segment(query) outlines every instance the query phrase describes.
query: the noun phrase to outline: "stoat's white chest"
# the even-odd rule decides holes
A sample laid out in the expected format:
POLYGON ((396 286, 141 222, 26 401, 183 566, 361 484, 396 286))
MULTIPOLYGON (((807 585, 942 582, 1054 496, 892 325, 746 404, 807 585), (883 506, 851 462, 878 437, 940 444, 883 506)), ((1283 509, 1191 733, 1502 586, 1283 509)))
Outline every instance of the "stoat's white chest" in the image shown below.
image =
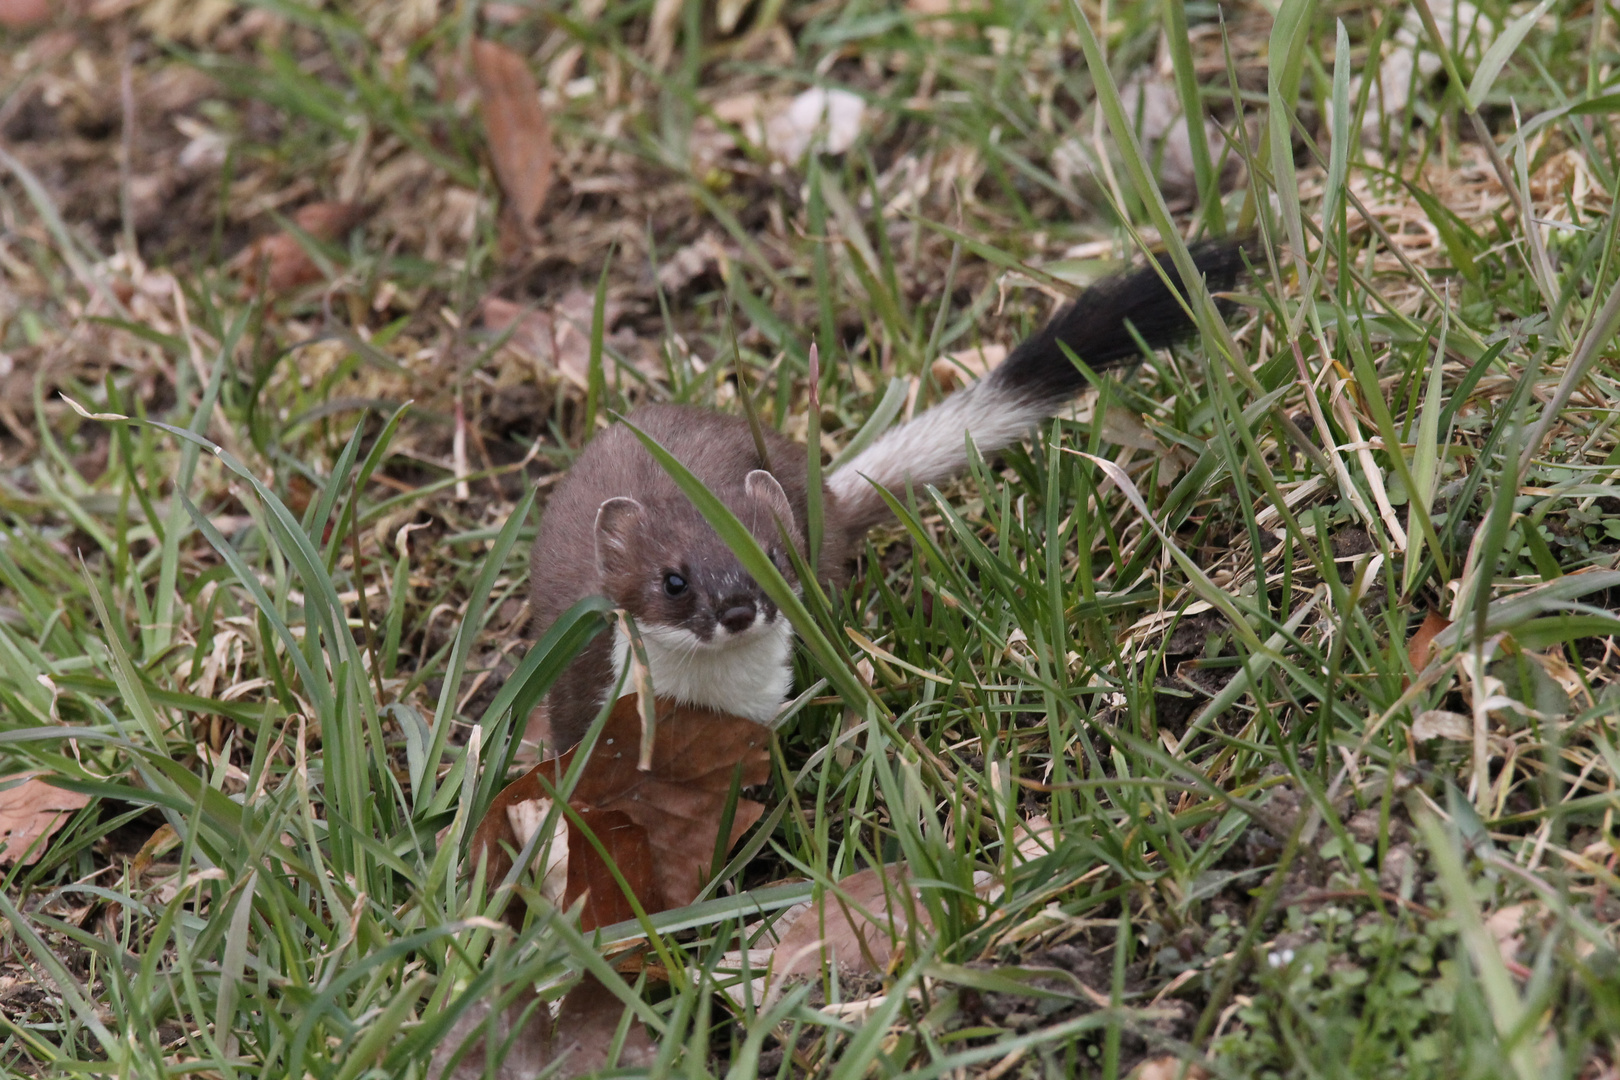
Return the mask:
MULTIPOLYGON (((792 681, 791 654, 794 633, 788 620, 779 613, 770 623, 755 622, 745 633, 705 642, 685 629, 638 625, 656 695, 707 707, 769 725, 788 696, 792 681)), ((614 676, 623 674, 629 657, 628 640, 621 632, 614 639, 614 676)))

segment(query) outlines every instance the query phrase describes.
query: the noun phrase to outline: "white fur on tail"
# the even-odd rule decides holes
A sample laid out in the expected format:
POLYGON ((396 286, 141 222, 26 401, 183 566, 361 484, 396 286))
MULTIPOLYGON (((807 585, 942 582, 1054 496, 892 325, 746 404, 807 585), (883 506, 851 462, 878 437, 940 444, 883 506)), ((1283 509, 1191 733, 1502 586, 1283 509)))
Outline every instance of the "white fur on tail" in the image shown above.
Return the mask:
POLYGON ((1020 400, 992 381, 981 381, 887 433, 827 478, 828 488, 841 499, 864 499, 873 496, 869 480, 893 492, 903 492, 908 482, 914 485, 940 484, 960 473, 967 465, 966 437, 970 435, 981 453, 990 454, 1017 442, 1052 412, 1051 403, 1034 400, 1020 400))

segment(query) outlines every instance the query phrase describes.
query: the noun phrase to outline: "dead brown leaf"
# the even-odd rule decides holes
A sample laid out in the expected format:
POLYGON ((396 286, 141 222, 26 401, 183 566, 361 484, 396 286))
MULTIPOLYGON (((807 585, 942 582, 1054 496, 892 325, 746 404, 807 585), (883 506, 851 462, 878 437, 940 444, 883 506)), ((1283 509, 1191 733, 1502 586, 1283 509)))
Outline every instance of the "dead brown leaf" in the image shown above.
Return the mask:
POLYGON ((984 11, 988 6, 983 0, 908 0, 904 7, 914 16, 922 18, 938 18, 944 16, 957 16, 977 14, 984 11))
POLYGON ((694 126, 691 148, 695 164, 719 165, 721 157, 737 149, 737 142, 732 131, 716 127, 715 122, 734 126, 749 143, 762 147, 783 164, 794 166, 812 149, 838 156, 850 150, 866 124, 866 103, 858 94, 839 88, 812 87, 791 98, 746 91, 713 102, 711 120, 708 116, 694 126))
POLYGON ((1102 433, 1104 439, 1117 445, 1158 455, 1166 453, 1166 448, 1139 417, 1125 409, 1113 408, 1106 411, 1102 420, 1102 433))
POLYGON ((661 72, 666 70, 674 52, 675 38, 680 16, 686 7, 680 0, 655 0, 650 17, 647 35, 646 53, 654 70, 661 72))
POLYGON ((931 372, 941 389, 948 392, 983 377, 1006 359, 1009 350, 1003 345, 993 344, 947 354, 935 360, 931 367, 931 372))
POLYGON ((72 813, 88 805, 89 796, 50 785, 37 773, 3 778, 5 783, 22 782, 0 791, 0 841, 6 846, 0 853, 0 865, 10 865, 20 857, 25 865, 32 865, 44 852, 46 845, 38 842, 59 829, 72 813))
POLYGON ((1533 901, 1505 906, 1491 913, 1485 920, 1485 928, 1495 942, 1503 963, 1518 978, 1528 978, 1532 972, 1519 960, 1526 943, 1526 931, 1536 925, 1545 916, 1541 905, 1533 901))
POLYGON ((696 279, 717 268, 723 280, 726 275, 725 268, 731 256, 718 235, 711 231, 674 252, 658 270, 657 277, 660 287, 669 293, 678 293, 696 279))
POLYGON ((1015 827, 1013 837, 1016 849, 1023 860, 1032 861, 1052 853, 1056 845, 1055 825, 1044 815, 1034 815, 1025 821, 1019 822, 1015 827))
POLYGON ((12 31, 24 30, 45 22, 52 15, 52 4, 47 0, 0 0, 0 26, 12 31))
POLYGON ((931 933, 931 921, 903 866, 891 864, 855 872, 825 891, 821 906, 809 905, 784 920, 781 936, 773 951, 772 987, 780 987, 783 979, 819 974, 823 960, 835 964, 838 970, 884 972, 893 956, 897 943, 906 939, 908 927, 915 926, 923 933, 931 933))
MULTIPOLYGON (((473 1005, 456 1022, 434 1052, 428 1075, 436 1080, 478 1080, 491 1075, 498 1080, 528 1080, 559 1064, 558 1076, 584 1076, 611 1066, 608 1056, 625 1006, 595 977, 588 975, 563 997, 555 1023, 546 1004, 531 989, 523 993, 491 1023, 488 1003, 473 1005), (492 1072, 485 1071, 491 1057, 500 1058, 492 1072), (450 1060, 467 1047, 452 1069, 450 1060)), ((621 1068, 640 1068, 652 1064, 656 1049, 641 1023, 632 1023, 616 1063, 621 1068)))
POLYGON ((525 59, 513 51, 489 41, 475 40, 472 44, 472 67, 481 97, 481 108, 495 173, 517 219, 525 231, 533 227, 553 181, 554 155, 549 119, 540 104, 538 85, 525 59))
MULTIPOLYGON (((616 867, 646 912, 650 913, 691 904, 707 880, 734 775, 743 787, 762 783, 769 777, 769 728, 741 719, 660 699, 651 771, 636 767, 642 726, 634 695, 618 701, 569 801, 611 861, 607 863, 579 826, 569 819, 566 905, 585 897, 581 928, 588 930, 633 918, 634 913, 610 867, 616 867)), ((473 861, 489 854, 488 880, 499 881, 511 867, 511 853, 521 849, 511 810, 520 804, 547 798, 572 763, 576 749, 542 763, 500 792, 476 831, 471 848, 473 861)), ((726 851, 762 816, 764 807, 751 799, 738 799, 726 851)))
POLYGON ((844 154, 853 146, 865 123, 866 107, 864 99, 852 92, 838 88, 812 87, 797 95, 776 112, 765 125, 763 139, 764 146, 783 163, 795 165, 813 148, 832 155, 844 154))
MULTIPOLYGON (((495 296, 484 299, 480 315, 485 328, 497 333, 512 329, 506 346, 535 367, 540 376, 560 375, 582 392, 589 388, 590 332, 594 311, 594 295, 581 288, 571 288, 547 310, 530 309, 495 296)), ((625 356, 637 357, 637 338, 626 330, 612 335, 609 343, 625 356)), ((624 305, 610 296, 604 306, 604 330, 609 332, 624 313, 624 305)), ((656 379, 664 374, 660 366, 650 360, 644 363, 638 357, 633 365, 645 376, 656 379)), ((612 355, 604 352, 604 364, 611 366, 614 362, 612 355)))
POLYGON ((434 1051, 428 1073, 435 1080, 471 1080, 491 1075, 497 1080, 523 1080, 538 1075, 551 1061, 552 1022, 548 1008, 531 990, 522 995, 491 1022, 489 1002, 480 1002, 469 1007, 454 1023, 434 1051), (499 1061, 491 1072, 485 1072, 490 1057, 499 1061), (452 1068, 451 1062, 464 1046, 466 1050, 452 1068), (500 1049, 507 1049, 503 1058, 500 1049))
POLYGON ((1440 738, 1462 742, 1471 742, 1473 738, 1473 721, 1467 716, 1444 710, 1425 710, 1415 717, 1411 726, 1412 738, 1418 742, 1425 742, 1431 739, 1440 738))
POLYGON ((1433 641, 1436 636, 1450 626, 1451 622, 1433 611, 1429 611, 1415 633, 1410 637, 1408 645, 1408 655, 1413 671, 1421 673, 1427 666, 1433 654, 1433 641))
MULTIPOLYGON (((265 290, 274 295, 284 295, 303 286, 322 280, 324 272, 306 251, 300 237, 290 231, 282 231, 255 241, 232 261, 232 267, 250 287, 258 287, 262 283, 265 290)), ((332 241, 346 233, 364 218, 366 210, 358 204, 339 202, 319 202, 305 205, 293 215, 293 223, 316 241, 332 241)))
POLYGON ((1163 1056, 1141 1062, 1129 1075, 1129 1080, 1204 1080, 1210 1075, 1207 1070, 1195 1064, 1187 1063, 1173 1056, 1163 1056))

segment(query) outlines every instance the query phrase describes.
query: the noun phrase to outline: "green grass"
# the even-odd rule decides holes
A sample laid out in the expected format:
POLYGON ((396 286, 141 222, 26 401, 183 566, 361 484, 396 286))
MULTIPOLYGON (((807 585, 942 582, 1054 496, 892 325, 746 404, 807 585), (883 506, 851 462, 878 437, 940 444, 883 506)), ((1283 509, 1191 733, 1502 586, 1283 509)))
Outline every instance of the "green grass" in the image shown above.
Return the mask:
MULTIPOLYGON (((420 1077, 452 1025, 482 1002, 559 997, 586 971, 606 980, 655 1038, 658 1076, 1125 1075, 1146 1058, 1176 1057, 1224 1077, 1599 1077, 1620 1051, 1616 590, 1620 549, 1616 254, 1612 12, 1554 0, 1532 29, 1495 3, 1409 100, 1356 139, 1400 12, 1308 5, 1222 9, 1171 0, 1096 8, 986 3, 926 26, 902 8, 864 4, 760 5, 782 29, 721 35, 697 3, 678 13, 668 70, 649 67, 647 3, 550 7, 489 27, 470 9, 409 29, 389 4, 245 7, 202 35, 167 41, 127 16, 138 74, 194 66, 219 80, 188 112, 228 138, 225 163, 185 181, 132 264, 117 169, 62 171, 62 146, 116 155, 119 137, 31 96, 81 69, 15 36, 0 115, 55 108, 69 133, 11 140, 0 162, 0 349, 15 365, 0 418, 0 741, 7 764, 93 797, 32 865, 0 868, 0 1069, 12 1075, 420 1077), (522 641, 527 549, 552 477, 610 414, 652 397, 744 409, 835 454, 870 420, 934 401, 937 356, 1028 333, 1051 308, 1030 286, 1095 272, 1065 253, 1099 239, 1123 257, 1155 233, 1175 252, 1198 225, 1255 230, 1258 268, 1229 327, 1200 303, 1201 339, 1102 385, 1086 407, 943 491, 917 491, 873 542, 849 591, 799 606, 798 710, 779 736, 765 822, 706 901, 653 917, 661 977, 614 972, 625 935, 582 936, 526 883, 500 890, 461 875, 466 839, 511 769, 527 708, 600 619, 588 609, 533 647, 522 641), (906 860, 934 924, 881 978, 886 1001, 859 1027, 815 1004, 872 992, 838 980, 739 1008, 719 994, 742 980, 727 955, 770 913, 873 861, 906 860), (550 103, 563 166, 534 250, 503 249, 494 190, 461 71, 475 29, 530 55, 542 83, 565 48, 580 54, 550 103), (475 327, 489 293, 548 308, 571 286, 615 305, 663 373, 649 390, 602 360, 628 341, 593 325, 591 396, 538 376, 475 327), (748 143, 714 159, 715 103, 749 90, 788 95, 814 84, 849 88, 868 103, 864 132, 850 153, 787 167, 748 143), (246 294, 226 266, 251 230, 274 226, 256 201, 285 190, 370 203, 367 225, 320 250, 333 282, 278 301, 246 294), (1228 134, 1191 150, 1192 207, 1158 196, 1159 152, 1138 140, 1130 77, 1151 63, 1170 24, 1169 83, 1228 134), (728 259, 677 290, 654 286, 656 268, 707 233, 728 259), (1087 182, 1060 180, 1056 150, 1099 131, 1113 158, 1087 182), (1427 609, 1455 620, 1420 671, 1407 640, 1427 609), (1053 822, 1048 851, 1017 845, 1034 815, 1053 822), (1221 160, 1242 159, 1245 183, 1215 200, 1221 160), (228 38, 252 9, 284 29, 228 38), (1437 723, 1463 724, 1464 740, 1413 736, 1437 723)), ((91 26, 80 45, 108 73, 119 67, 114 29, 91 26)), ((1421 4, 1428 49, 1451 13, 1421 4)), ((171 168, 171 136, 136 165, 171 168)))

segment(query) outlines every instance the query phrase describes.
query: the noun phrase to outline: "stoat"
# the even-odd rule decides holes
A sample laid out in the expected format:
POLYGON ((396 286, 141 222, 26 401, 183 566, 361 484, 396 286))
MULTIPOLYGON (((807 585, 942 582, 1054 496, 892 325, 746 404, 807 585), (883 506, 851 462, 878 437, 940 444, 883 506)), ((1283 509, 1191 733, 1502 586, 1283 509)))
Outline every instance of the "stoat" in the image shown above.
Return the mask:
MULTIPOLYGON (((531 598, 538 634, 574 603, 593 594, 603 595, 632 615, 642 637, 655 693, 769 724, 790 692, 792 632, 787 620, 629 429, 617 425, 601 433, 586 447, 549 500, 531 556, 531 598)), ((986 455, 1016 442, 1069 401, 1086 383, 1064 346, 1096 371, 1138 358, 1141 345, 1164 347, 1193 331, 1182 302, 1151 265, 1091 285, 983 379, 887 433, 825 478, 819 575, 840 585, 865 534, 890 516, 874 484, 893 492, 947 481, 967 467, 967 436, 986 455)), ((791 581, 779 520, 802 555, 808 491, 806 449, 771 430, 763 432, 769 470, 746 420, 698 407, 656 404, 638 409, 628 419, 672 453, 739 517, 791 581)), ((603 634, 593 640, 552 687, 546 702, 553 746, 563 749, 578 743, 614 688, 629 656, 624 634, 603 634)), ((1244 270, 1241 245, 1211 242, 1193 248, 1194 261, 1211 290, 1229 289, 1244 270)), ((1159 260, 1170 279, 1179 280, 1167 256, 1159 260)))

